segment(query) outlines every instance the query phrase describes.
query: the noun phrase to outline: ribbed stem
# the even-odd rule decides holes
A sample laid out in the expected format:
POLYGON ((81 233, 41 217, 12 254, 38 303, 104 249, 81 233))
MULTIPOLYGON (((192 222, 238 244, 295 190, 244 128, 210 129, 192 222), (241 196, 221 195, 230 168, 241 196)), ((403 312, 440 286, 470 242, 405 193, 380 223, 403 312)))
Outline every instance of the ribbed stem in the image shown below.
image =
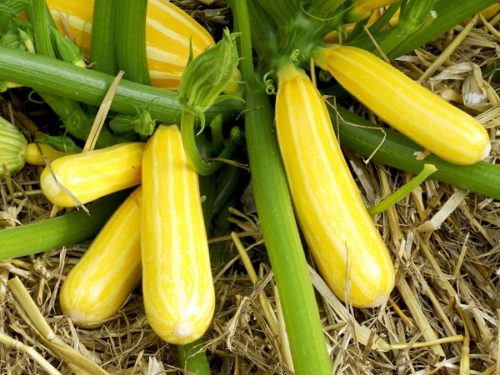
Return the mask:
POLYGON ((114 10, 116 13, 113 18, 114 24, 114 31, 117 36, 114 43, 118 68, 126 73, 124 77, 129 80, 147 85, 150 85, 150 80, 147 62, 146 47, 146 26, 147 0, 140 0, 128 1, 116 0, 114 10))
MULTIPOLYGON (((196 118, 195 114, 189 111, 184 111, 182 115, 181 124, 181 130, 183 143, 187 156, 197 173, 203 176, 208 176, 215 172, 223 166, 222 161, 209 161, 203 158, 197 146, 195 132, 195 122, 196 118)), ((232 139, 230 139, 225 146, 217 158, 220 159, 225 159, 232 156, 232 154, 237 150, 237 143, 232 139)), ((238 138, 238 135, 234 135, 234 138, 238 138)))
MULTIPOLYGON (((61 96, 71 100, 77 101, 96 106, 100 105, 114 77, 106 74, 86 69, 82 69, 71 64, 26 52, 0 47, 0 80, 11 81, 14 76, 16 82, 39 91, 61 96)), ((180 123, 182 109, 176 99, 177 93, 164 89, 150 87, 125 80, 122 80, 118 88, 111 106, 111 110, 121 113, 133 115, 137 113, 136 107, 148 109, 152 117, 158 121, 170 124, 180 123)), ((214 105, 204 114, 208 122, 217 114, 222 113, 224 122, 233 117, 244 108, 241 100, 225 100, 214 105)))
POLYGON ((433 20, 429 13, 435 2, 435 0, 418 0, 414 1, 408 1, 404 11, 400 14, 398 23, 396 24, 381 42, 379 46, 384 53, 389 54, 400 44, 404 44, 406 39, 421 28, 425 27, 427 23, 433 23, 433 20))
POLYGON ((207 357, 203 348, 203 343, 201 339, 190 344, 182 345, 177 346, 177 352, 179 357, 180 367, 187 371, 187 373, 197 375, 210 375, 211 373, 207 357))
POLYGON ((58 249, 64 246, 79 243, 97 234, 104 224, 114 211, 120 204, 126 196, 126 192, 120 192, 115 194, 102 198, 93 203, 87 205, 88 214, 82 210, 73 212, 51 219, 47 219, 18 227, 0 230, 0 242, 2 245, 0 249, 0 260, 15 258, 38 253, 45 251, 58 249))
POLYGON ((418 160, 414 153, 423 151, 422 148, 404 136, 391 129, 381 129, 375 126, 370 122, 356 115, 341 107, 337 106, 340 119, 333 110, 329 111, 335 126, 339 124, 339 137, 341 146, 349 149, 364 157, 369 157, 374 161, 414 174, 420 173, 425 164, 433 164, 439 170, 432 174, 431 178, 440 181, 451 184, 457 187, 495 198, 500 200, 500 166, 483 162, 479 162, 472 165, 457 165, 444 161, 433 155, 427 157, 423 160, 418 160))
POLYGON ((91 44, 90 59, 94 69, 101 72, 114 75, 118 72, 116 61, 115 50, 113 45, 114 29, 112 19, 114 12, 114 0, 94 0, 91 37, 91 44))
POLYGON ((31 0, 31 6, 29 10, 30 19, 33 29, 36 50, 38 54, 50 57, 55 58, 55 53, 51 41, 50 26, 51 24, 48 11, 44 0, 31 0))

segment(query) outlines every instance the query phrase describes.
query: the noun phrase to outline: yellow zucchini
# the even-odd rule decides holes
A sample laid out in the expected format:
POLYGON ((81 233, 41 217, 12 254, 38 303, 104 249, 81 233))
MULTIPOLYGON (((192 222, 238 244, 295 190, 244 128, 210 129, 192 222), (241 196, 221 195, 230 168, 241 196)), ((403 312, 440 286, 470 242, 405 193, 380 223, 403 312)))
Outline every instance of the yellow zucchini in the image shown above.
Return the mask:
POLYGON ((319 67, 330 72, 341 85, 362 103, 390 125, 429 151, 443 159, 456 164, 473 164, 487 157, 491 149, 490 139, 484 127, 471 116, 439 97, 372 53, 356 47, 335 45, 329 48, 321 49, 316 53, 315 62, 319 67))
POLYGON ((290 64, 281 68, 278 74, 279 82, 276 103, 276 128, 279 145, 296 213, 307 243, 321 274, 334 293, 341 299, 350 303, 356 307, 372 307, 385 303, 394 285, 394 269, 387 248, 367 211, 338 144, 326 106, 320 94, 304 72, 290 64))
MULTIPOLYGON (((153 86, 176 89, 179 85, 179 81, 189 57, 189 44, 192 43, 192 50, 195 57, 215 43, 210 33, 185 12, 166 0, 148 0, 146 32, 148 66, 150 70, 151 82, 153 86)), ((60 32, 67 31, 79 47, 84 51, 85 55, 89 57, 93 4, 93 0, 46 0, 60 32)))
POLYGON ((139 284, 141 276, 140 222, 141 218, 141 188, 139 187, 127 198, 111 217, 90 246, 84 255, 68 274, 62 285, 59 298, 63 313, 71 318, 76 325, 86 328, 95 328, 114 316, 135 287, 139 284))
POLYGON ((48 144, 40 143, 30 143, 26 146, 25 155, 25 159, 26 163, 33 165, 42 166, 46 165, 43 156, 44 156, 51 162, 63 156, 71 154, 66 152, 58 151, 48 144))
MULTIPOLYGON (((333 30, 324 37, 323 42, 330 44, 340 43, 341 41, 340 34, 339 36, 338 30, 333 30)), ((375 9, 371 14, 369 18, 366 22, 366 26, 370 26, 374 24, 378 20, 379 20, 383 13, 380 9, 375 9)), ((342 33, 348 38, 354 29, 357 23, 349 23, 342 25, 342 33)), ((393 26, 398 23, 399 19, 399 9, 391 18, 388 23, 389 25, 393 26)))
POLYGON ((181 134, 177 126, 159 126, 147 144, 144 153, 142 179, 143 194, 141 238, 143 273, 143 293, 146 317, 153 330, 165 341, 174 344, 187 344, 201 337, 208 328, 214 312, 215 296, 208 250, 208 243, 204 223, 197 175, 190 165, 182 145, 181 134))
POLYGON ((368 18, 373 10, 384 7, 393 3, 398 0, 352 0, 352 6, 350 12, 351 17, 356 20, 360 20, 368 18))
POLYGON ((52 162, 50 168, 46 167, 41 174, 40 183, 42 191, 47 198, 54 204, 63 207, 74 207, 79 203, 84 204, 106 195, 140 184, 142 159, 144 144, 140 142, 131 142, 116 145, 101 149, 83 152, 76 154, 63 156, 52 162))

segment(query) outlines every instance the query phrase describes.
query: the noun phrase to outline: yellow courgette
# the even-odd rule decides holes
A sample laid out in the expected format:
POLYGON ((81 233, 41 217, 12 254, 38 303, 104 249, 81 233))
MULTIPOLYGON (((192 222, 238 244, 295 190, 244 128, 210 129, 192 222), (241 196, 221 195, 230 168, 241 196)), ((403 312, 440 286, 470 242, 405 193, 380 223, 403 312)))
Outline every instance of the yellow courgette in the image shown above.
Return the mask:
POLYGON ((353 0, 352 5, 350 11, 350 15, 352 19, 359 20, 365 19, 369 17, 372 11, 378 8, 381 8, 391 4, 398 0, 353 0))
POLYGON ((339 83, 362 103, 390 125, 413 140, 424 148, 445 160, 457 164, 473 164, 488 156, 491 149, 489 136, 484 127, 471 116, 439 97, 372 53, 356 47, 335 45, 329 48, 321 49, 316 53, 315 62, 319 67, 330 72, 339 83))
POLYGON ((58 151, 48 144, 40 143, 30 143, 26 145, 25 156, 25 160, 28 164, 40 166, 44 166, 45 164, 44 156, 51 162, 61 157, 71 154, 66 152, 58 151))
POLYGON ((144 150, 144 144, 140 142, 131 142, 116 145, 101 149, 83 152, 71 155, 67 155, 57 159, 44 169, 41 175, 40 182, 41 188, 44 194, 53 204, 64 207, 75 207, 79 203, 84 204, 106 195, 140 184, 141 176, 142 155, 144 150))
POLYGON ((214 312, 215 296, 209 257, 207 235, 205 230, 197 175, 190 165, 182 145, 181 134, 177 126, 159 126, 147 144, 144 152, 142 181, 143 195, 141 237, 143 277, 143 295, 147 320, 157 335, 167 342, 175 344, 184 344, 192 342, 202 336, 209 326, 214 312))
POLYGON ((90 246, 84 255, 68 274, 63 282, 60 293, 60 302, 63 313, 71 318, 76 325, 86 328, 96 328, 115 315, 132 291, 139 283, 141 276, 140 224, 141 216, 141 188, 139 187, 127 198, 111 217, 90 246))
MULTIPOLYGON (((210 33, 206 30, 190 16, 178 7, 166 0, 149 0, 147 11, 146 38, 148 65, 150 70, 151 84, 158 87, 177 88, 183 71, 188 60, 190 42, 192 46, 193 55, 196 56, 215 43, 210 33)), ((92 23, 93 0, 46 0, 60 32, 68 32, 77 45, 89 56, 90 46, 90 35, 92 23)))
POLYGON ((300 225, 310 250, 323 278, 338 297, 356 307, 373 307, 386 302, 394 284, 394 269, 387 248, 367 211, 338 144, 325 103, 307 75, 302 71, 290 64, 281 68, 278 74, 279 82, 276 103, 276 126, 279 146, 289 184, 293 202, 300 225))

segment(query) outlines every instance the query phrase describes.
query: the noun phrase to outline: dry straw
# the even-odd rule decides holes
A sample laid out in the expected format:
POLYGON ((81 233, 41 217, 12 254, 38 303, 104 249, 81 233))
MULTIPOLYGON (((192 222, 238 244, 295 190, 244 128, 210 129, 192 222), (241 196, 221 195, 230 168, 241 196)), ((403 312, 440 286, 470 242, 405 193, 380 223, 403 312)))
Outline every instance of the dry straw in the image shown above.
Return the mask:
MULTIPOLYGON (((456 189, 448 185, 428 180, 392 208, 376 217, 377 224, 391 251, 397 270, 397 286, 386 306, 378 309, 353 309, 338 301, 312 266, 311 277, 317 292, 326 343, 338 374, 500 374, 500 294, 500 202, 456 189)), ((85 245, 20 259, 0 262, 0 374, 162 374, 178 372, 175 348, 161 342, 148 326, 144 316, 140 290, 135 291, 117 315, 99 329, 85 330, 77 328, 61 313, 58 303, 59 287, 65 276, 82 255, 85 245)), ((273 277, 253 212, 234 213, 231 220, 240 228, 231 236, 218 238, 213 241, 227 241, 233 251, 233 258, 219 268, 216 281, 217 306, 214 319, 204 341, 214 373, 257 374, 290 374, 291 363, 286 348, 286 338, 273 277)), ((496 19, 475 19, 394 63, 400 68, 443 96, 448 95, 459 106, 477 117, 493 137, 492 163, 498 160, 500 148, 496 135, 499 124, 499 99, 488 74, 482 77, 486 94, 480 107, 464 107, 464 81, 474 70, 450 71, 457 64, 489 65, 498 57, 498 15, 496 19), (431 80, 443 72, 452 74, 441 80, 431 80)), ((38 190, 37 180, 40 171, 35 167, 26 167, 17 177, 8 179, 0 185, 0 225, 12 225, 48 218, 51 209, 38 190)), ((388 195, 414 176, 369 163, 349 154, 362 193, 367 203, 372 204, 388 195)), ((12 106, 15 120, 28 134, 35 135, 36 127, 22 110, 21 100, 12 94, 10 104, 2 99, 2 107, 12 106)), ((222 10, 212 12, 217 21, 226 13, 222 10)), ((209 17, 210 13, 203 11, 200 15, 209 17)), ((367 111, 359 106, 358 113, 367 111)))

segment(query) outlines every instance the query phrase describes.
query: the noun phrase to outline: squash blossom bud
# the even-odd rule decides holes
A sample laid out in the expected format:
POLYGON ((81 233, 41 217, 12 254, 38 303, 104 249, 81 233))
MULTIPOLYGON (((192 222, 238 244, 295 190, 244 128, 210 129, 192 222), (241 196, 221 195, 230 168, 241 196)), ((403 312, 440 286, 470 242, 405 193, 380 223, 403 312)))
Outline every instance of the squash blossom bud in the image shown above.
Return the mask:
POLYGON ((234 73, 237 68, 238 62, 238 56, 235 41, 235 34, 231 34, 228 29, 224 29, 223 37, 215 46, 208 49, 194 59, 190 55, 190 59, 182 76, 178 97, 179 102, 183 105, 185 110, 200 114, 206 111, 216 100, 219 96, 237 75, 234 73))
POLYGON ((52 37, 55 42, 56 49, 59 56, 63 61, 68 62, 80 67, 85 68, 86 66, 81 50, 70 40, 65 36, 61 35, 55 28, 51 28, 52 37))
POLYGON ((0 117, 0 178, 4 178, 4 166, 6 166, 7 170, 10 174, 14 174, 21 170, 25 163, 25 152, 27 141, 22 132, 4 118, 0 117))

